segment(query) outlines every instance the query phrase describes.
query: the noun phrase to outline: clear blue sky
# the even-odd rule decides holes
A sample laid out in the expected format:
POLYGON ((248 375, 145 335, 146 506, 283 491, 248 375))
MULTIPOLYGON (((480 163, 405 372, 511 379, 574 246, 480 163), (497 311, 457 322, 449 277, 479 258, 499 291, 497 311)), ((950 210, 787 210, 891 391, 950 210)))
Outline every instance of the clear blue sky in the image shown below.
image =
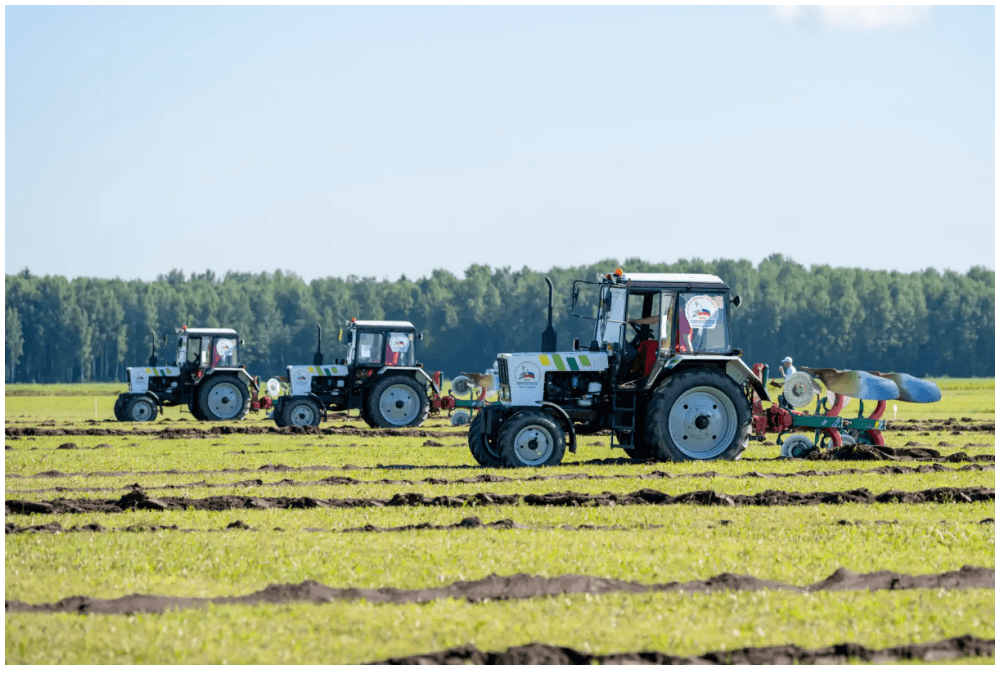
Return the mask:
POLYGON ((307 279, 330 276, 421 277, 440 267, 460 275, 471 263, 541 269, 637 256, 655 263, 686 258, 759 260, 778 251, 802 263, 898 270, 994 268, 994 7, 950 7, 886 12, 755 7, 540 8, 194 7, 6 7, 6 137, 5 272, 151 279, 170 270, 292 271, 307 279))

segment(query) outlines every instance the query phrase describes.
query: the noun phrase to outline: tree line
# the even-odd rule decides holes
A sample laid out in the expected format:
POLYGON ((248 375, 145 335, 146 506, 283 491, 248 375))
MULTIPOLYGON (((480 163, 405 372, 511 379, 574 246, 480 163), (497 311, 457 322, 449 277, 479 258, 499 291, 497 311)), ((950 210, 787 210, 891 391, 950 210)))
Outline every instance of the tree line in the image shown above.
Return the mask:
POLYGON ((285 373, 286 365, 312 362, 318 322, 323 329, 325 362, 344 355, 335 337, 348 318, 411 320, 424 336, 417 353, 427 370, 442 370, 447 376, 489 368, 498 352, 539 350, 547 315, 547 275, 555 284, 554 320, 559 349, 570 349, 574 336, 588 343, 590 322, 570 315, 571 282, 621 267, 630 272, 680 272, 717 274, 742 298, 741 307, 732 310, 732 339, 748 363, 767 362, 775 372, 781 358, 790 355, 798 365, 904 372, 919 376, 994 376, 994 271, 975 266, 964 274, 932 270, 908 273, 814 266, 807 268, 777 253, 760 262, 681 260, 672 264, 606 260, 587 266, 554 268, 546 272, 471 265, 461 278, 441 269, 413 282, 403 276, 395 281, 355 277, 317 279, 308 283, 290 272, 185 274, 177 269, 152 281, 34 276, 27 270, 5 277, 5 382, 123 381, 126 366, 147 364, 153 334, 157 336, 160 364, 175 359, 162 337, 182 327, 233 327, 244 340, 240 357, 251 373, 265 377, 285 373))

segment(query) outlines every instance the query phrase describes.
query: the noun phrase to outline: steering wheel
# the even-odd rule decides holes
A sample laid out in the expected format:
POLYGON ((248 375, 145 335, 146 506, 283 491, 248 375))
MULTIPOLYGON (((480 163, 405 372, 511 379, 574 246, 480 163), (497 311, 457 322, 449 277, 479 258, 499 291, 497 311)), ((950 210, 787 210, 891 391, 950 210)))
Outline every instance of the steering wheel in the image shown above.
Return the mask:
POLYGON ((637 347, 641 341, 654 339, 654 334, 651 328, 648 324, 641 324, 633 321, 628 324, 635 329, 635 335, 630 342, 630 344, 637 347))

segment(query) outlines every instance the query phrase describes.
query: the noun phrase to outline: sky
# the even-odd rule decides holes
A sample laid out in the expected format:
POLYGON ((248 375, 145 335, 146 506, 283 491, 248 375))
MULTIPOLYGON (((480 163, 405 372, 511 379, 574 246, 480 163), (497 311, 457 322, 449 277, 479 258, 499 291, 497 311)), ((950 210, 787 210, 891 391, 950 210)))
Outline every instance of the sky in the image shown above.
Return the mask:
POLYGON ((151 280, 174 269, 254 272, 288 270, 305 279, 348 276, 417 279, 441 268, 460 276, 472 264, 541 270, 616 260, 743 259, 756 263, 776 252, 803 264, 902 271, 995 268, 994 7, 984 7, 31 7, 5 7, 5 272, 151 280))

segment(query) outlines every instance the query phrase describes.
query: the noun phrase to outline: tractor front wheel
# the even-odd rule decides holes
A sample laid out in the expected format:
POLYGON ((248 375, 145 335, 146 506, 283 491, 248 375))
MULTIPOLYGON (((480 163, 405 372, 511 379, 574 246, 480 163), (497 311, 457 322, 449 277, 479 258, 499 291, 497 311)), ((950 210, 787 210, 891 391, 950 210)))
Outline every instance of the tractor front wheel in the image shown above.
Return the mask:
POLYGON ((235 421, 243 419, 248 412, 250 405, 250 393, 246 384, 236 377, 231 375, 216 375, 201 385, 198 395, 198 410, 205 419, 211 421, 235 421))
POLYGON ((380 380, 370 391, 368 401, 363 403, 368 409, 371 425, 384 428, 393 427, 420 426, 429 414, 429 401, 424 388, 415 378, 402 375, 393 375, 380 380))
POLYGON ((737 460, 747 446, 751 429, 751 407, 738 384, 723 372, 706 368, 698 368, 671 375, 655 391, 647 407, 645 438, 660 461, 701 461, 721 459, 737 460))
POLYGON ((128 421, 125 415, 124 407, 129 395, 127 394, 120 394, 117 398, 114 407, 114 414, 117 421, 128 421))
POLYGON ((158 413, 158 409, 156 403, 151 397, 144 395, 137 395, 128 400, 123 406, 124 416, 127 421, 142 422, 151 422, 155 420, 158 413))
POLYGON ((483 433, 484 425, 484 418, 483 413, 477 415, 472 421, 468 430, 468 446, 474 459, 482 466, 493 468, 503 466, 503 462, 497 450, 495 440, 486 438, 483 433))
POLYGON ((501 426, 498 438, 498 445, 501 457, 506 466, 514 468, 540 466, 552 466, 560 464, 565 452, 566 445, 564 432, 553 418, 543 412, 527 411, 513 416, 501 426))
POLYGON ((314 400, 305 396, 292 398, 284 404, 281 412, 282 422, 281 426, 318 426, 321 418, 319 407, 314 400))

